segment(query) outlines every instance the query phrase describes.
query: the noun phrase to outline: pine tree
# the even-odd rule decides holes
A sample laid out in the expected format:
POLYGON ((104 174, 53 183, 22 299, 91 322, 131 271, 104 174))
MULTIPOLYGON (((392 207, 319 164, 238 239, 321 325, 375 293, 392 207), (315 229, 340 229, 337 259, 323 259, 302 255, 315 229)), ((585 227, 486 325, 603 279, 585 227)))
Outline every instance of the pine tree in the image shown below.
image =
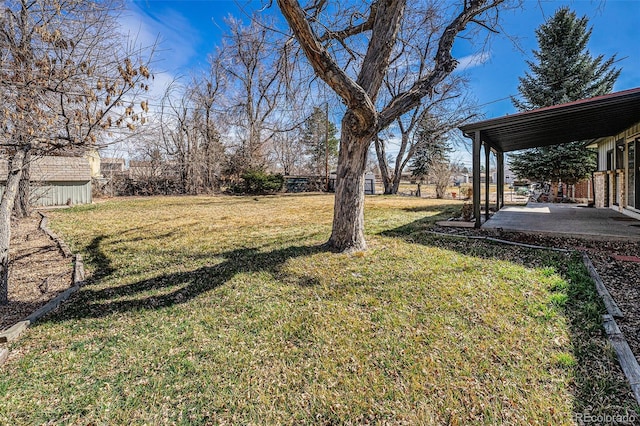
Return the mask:
POLYGON ((412 176, 422 179, 428 177, 435 165, 445 164, 449 165, 449 159, 448 155, 452 150, 446 139, 439 135, 433 130, 439 126, 438 120, 434 116, 428 115, 424 115, 421 120, 414 136, 417 140, 415 143, 416 149, 411 165, 412 176))
MULTIPOLYGON (((512 102, 519 110, 523 111, 560 104, 610 93, 620 73, 620 69, 614 67, 615 55, 605 60, 603 54, 593 58, 587 47, 592 31, 588 26, 588 20, 586 16, 579 18, 567 6, 557 10, 553 16, 536 30, 536 34, 539 50, 533 52, 536 61, 527 61, 530 71, 525 72, 525 76, 520 78, 518 89, 521 99, 512 98, 512 102)), ((596 166, 595 154, 587 149, 583 140, 565 144, 531 149, 511 156, 510 166, 518 177, 539 181, 561 181, 568 184, 573 184, 587 178, 596 166)))
POLYGON ((329 164, 332 165, 335 161, 337 157, 339 141, 336 137, 337 130, 334 124, 327 120, 327 116, 325 111, 318 107, 314 107, 312 114, 305 121, 302 138, 303 143, 306 148, 306 153, 308 157, 307 167, 312 174, 319 175, 324 175, 325 171, 325 141, 328 133, 328 140, 327 149, 329 164), (328 132, 325 130, 328 122, 328 132))

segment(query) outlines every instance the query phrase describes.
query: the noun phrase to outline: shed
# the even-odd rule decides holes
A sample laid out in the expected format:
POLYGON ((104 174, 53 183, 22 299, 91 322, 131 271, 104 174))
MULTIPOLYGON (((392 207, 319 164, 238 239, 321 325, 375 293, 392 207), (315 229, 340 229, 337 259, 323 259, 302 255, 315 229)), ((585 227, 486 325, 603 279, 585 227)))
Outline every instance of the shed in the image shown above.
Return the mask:
MULTIPOLYGON (((367 195, 375 195, 375 175, 372 173, 366 173, 364 183, 364 193, 367 195)), ((331 173, 329 179, 329 192, 335 192, 336 181, 337 177, 336 173, 331 173)))
MULTIPOLYGON (((45 156, 36 158, 32 161, 30 170, 32 206, 56 206, 70 204, 87 204, 92 202, 91 169, 89 160, 84 157, 45 156)), ((0 158, 0 194, 4 192, 8 171, 8 161, 0 158)))

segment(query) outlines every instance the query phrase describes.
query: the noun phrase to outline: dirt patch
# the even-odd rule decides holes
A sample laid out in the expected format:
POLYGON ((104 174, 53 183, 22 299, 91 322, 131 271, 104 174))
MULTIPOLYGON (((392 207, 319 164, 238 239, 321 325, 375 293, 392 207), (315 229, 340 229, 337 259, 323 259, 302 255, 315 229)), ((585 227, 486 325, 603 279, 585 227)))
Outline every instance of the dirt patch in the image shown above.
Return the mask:
POLYGON ((9 304, 5 306, 0 306, 0 330, 5 330, 17 322, 22 320, 60 293, 72 285, 72 257, 66 258, 62 255, 57 246, 43 231, 39 229, 40 215, 35 214, 31 217, 13 221, 10 255, 10 273, 8 294, 9 304))
MULTIPOLYGON (((603 253, 590 255, 595 266, 609 291, 623 313, 624 317, 616 320, 617 323, 624 335, 637 359, 640 360, 640 263, 635 262, 618 260, 613 256, 603 253)), ((638 247, 636 246, 636 256, 638 253, 638 247)))

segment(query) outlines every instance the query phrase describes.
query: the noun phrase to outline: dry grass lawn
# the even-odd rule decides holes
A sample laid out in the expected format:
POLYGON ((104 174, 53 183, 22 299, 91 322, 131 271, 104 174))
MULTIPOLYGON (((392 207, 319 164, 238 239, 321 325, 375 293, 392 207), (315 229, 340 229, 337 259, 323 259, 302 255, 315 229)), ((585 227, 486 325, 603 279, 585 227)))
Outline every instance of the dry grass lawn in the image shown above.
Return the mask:
POLYGON ((0 424, 333 424, 573 424, 576 413, 620 415, 636 407, 599 325, 602 307, 578 257, 433 236, 423 231, 432 223, 458 211, 460 203, 402 197, 367 197, 366 222, 370 250, 350 255, 329 253, 321 246, 330 233, 333 197, 325 195, 264 197, 183 197, 119 200, 52 213, 51 227, 71 245, 74 252, 81 252, 92 275, 89 283, 59 310, 31 329, 11 348, 13 354, 0 377, 0 424))

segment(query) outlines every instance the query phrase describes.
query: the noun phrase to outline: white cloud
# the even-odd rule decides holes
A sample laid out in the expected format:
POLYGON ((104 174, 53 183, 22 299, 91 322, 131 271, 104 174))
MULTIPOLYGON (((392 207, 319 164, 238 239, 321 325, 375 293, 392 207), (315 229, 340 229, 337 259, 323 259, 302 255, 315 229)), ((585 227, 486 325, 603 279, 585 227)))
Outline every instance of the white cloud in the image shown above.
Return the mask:
POLYGON ((467 56, 463 57, 458 60, 459 64, 456 70, 464 71, 483 64, 487 62, 491 57, 491 51, 482 52, 467 56))
POLYGON ((149 92, 144 96, 149 102, 151 111, 148 118, 151 122, 156 121, 159 110, 159 105, 169 86, 177 80, 187 75, 191 69, 191 62, 199 56, 196 47, 200 40, 200 34, 190 23, 188 19, 174 9, 160 8, 151 3, 153 7, 149 8, 149 3, 143 2, 141 6, 133 2, 127 2, 127 8, 120 21, 121 31, 129 36, 135 45, 145 47, 155 46, 150 68, 153 78, 149 83, 149 92))
POLYGON ((191 24, 187 18, 174 9, 143 9, 134 2, 128 2, 129 7, 121 21, 121 25, 124 31, 129 33, 136 40, 138 45, 150 46, 158 42, 155 54, 155 69, 174 74, 182 72, 190 67, 191 61, 198 56, 196 46, 201 40, 200 34, 191 24))

